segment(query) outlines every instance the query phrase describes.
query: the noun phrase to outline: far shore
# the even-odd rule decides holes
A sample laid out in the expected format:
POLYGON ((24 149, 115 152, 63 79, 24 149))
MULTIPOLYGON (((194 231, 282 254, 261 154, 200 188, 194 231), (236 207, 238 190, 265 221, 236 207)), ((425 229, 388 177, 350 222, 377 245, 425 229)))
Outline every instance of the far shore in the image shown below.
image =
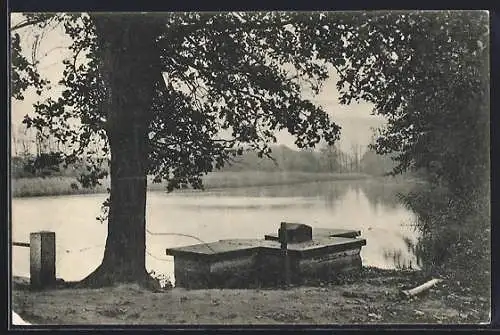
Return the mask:
MULTIPOLYGON (((364 180, 372 177, 366 174, 353 172, 345 173, 317 173, 293 171, 274 172, 260 171, 242 171, 240 172, 213 172, 205 176, 203 180, 205 190, 211 190, 231 188, 284 185, 311 182, 353 180, 364 180)), ((109 186, 109 179, 102 180, 102 185, 90 189, 81 187, 74 177, 55 177, 18 178, 12 180, 11 194, 13 198, 44 196, 75 195, 78 194, 99 194, 106 193, 106 190, 109 186)), ((152 178, 148 178, 148 191, 166 191, 166 183, 153 183, 152 178)), ((182 190, 182 192, 193 191, 192 189, 182 190)))

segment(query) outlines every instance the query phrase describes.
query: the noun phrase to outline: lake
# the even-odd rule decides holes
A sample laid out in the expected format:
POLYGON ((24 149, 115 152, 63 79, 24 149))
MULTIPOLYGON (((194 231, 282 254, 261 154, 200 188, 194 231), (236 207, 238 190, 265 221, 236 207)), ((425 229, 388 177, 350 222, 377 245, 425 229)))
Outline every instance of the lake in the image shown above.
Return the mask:
MULTIPOLYGON (((319 182, 267 187, 255 187, 226 189, 198 192, 181 192, 177 193, 149 192, 147 203, 147 249, 146 262, 148 270, 167 275, 173 280, 173 258, 165 255, 165 249, 173 247, 232 238, 263 238, 265 234, 277 232, 281 221, 305 223, 313 227, 359 229, 367 242, 361 253, 363 265, 384 268, 413 267, 418 268, 417 260, 410 245, 417 243, 418 234, 412 227, 416 215, 399 204, 397 193, 405 193, 411 188, 411 183, 374 179, 372 180, 319 182), (194 236, 180 236, 175 234, 182 234, 194 236)), ((56 268, 57 276, 66 280, 78 280, 84 277, 101 263, 108 227, 96 220, 106 194, 86 195, 21 198, 15 198, 12 202, 12 233, 13 241, 29 242, 29 232, 44 230, 50 230, 56 232, 56 268)), ((12 247, 12 266, 14 275, 29 276, 29 248, 12 247)))

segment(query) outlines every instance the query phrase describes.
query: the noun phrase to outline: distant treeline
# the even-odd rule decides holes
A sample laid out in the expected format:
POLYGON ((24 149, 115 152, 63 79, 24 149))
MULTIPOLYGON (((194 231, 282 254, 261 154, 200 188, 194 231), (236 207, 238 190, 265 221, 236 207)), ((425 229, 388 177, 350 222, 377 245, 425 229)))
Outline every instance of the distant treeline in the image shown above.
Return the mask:
POLYGON ((86 171, 86 165, 84 161, 77 162, 66 167, 62 164, 58 164, 54 167, 46 167, 38 169, 32 162, 35 157, 28 155, 20 157, 11 157, 11 175, 13 179, 24 178, 47 177, 77 177, 86 171))
MULTIPOLYGON (((342 151, 335 147, 325 146, 318 151, 307 150, 297 151, 282 145, 272 147, 272 159, 266 158, 259 158, 256 152, 248 151, 237 157, 229 164, 222 168, 220 172, 257 171, 275 172, 284 171, 319 173, 349 173, 356 172, 379 176, 390 171, 395 166, 390 157, 378 155, 369 149, 361 155, 358 150, 348 153, 342 151)), ((87 167, 83 160, 66 167, 61 164, 55 169, 50 168, 34 169, 32 164, 27 164, 34 158, 27 155, 22 157, 13 157, 11 161, 11 178, 58 177, 77 177, 86 171, 87 167)))
POLYGON ((224 167, 221 171, 245 171, 249 170, 272 171, 292 171, 330 173, 347 173, 356 172, 379 176, 391 171, 394 166, 394 164, 390 157, 378 155, 374 151, 368 150, 360 154, 356 147, 351 153, 344 152, 335 147, 324 146, 319 151, 307 150, 298 151, 290 149, 289 147, 282 145, 272 147, 272 155, 273 159, 265 158, 259 158, 256 152, 247 152, 236 158, 232 164, 224 167))

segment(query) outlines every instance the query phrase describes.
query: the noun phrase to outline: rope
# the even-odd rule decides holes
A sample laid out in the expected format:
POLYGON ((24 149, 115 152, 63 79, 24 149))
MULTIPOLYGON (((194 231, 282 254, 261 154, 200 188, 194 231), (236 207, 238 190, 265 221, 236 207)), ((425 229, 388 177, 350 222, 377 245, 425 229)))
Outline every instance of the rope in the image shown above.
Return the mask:
MULTIPOLYGON (((80 252, 82 252, 99 247, 104 246, 102 243, 101 245, 97 245, 80 249, 72 250, 65 249, 64 251, 67 253, 80 252)), ((171 259, 163 258, 155 256, 150 252, 147 249, 146 251, 147 255, 151 256, 152 257, 157 260, 161 261, 172 262, 172 260, 171 259)), ((58 263, 62 255, 63 258, 64 254, 63 254, 58 257, 56 262, 58 263)))
POLYGON ((67 249, 63 249, 66 253, 81 252, 87 251, 92 249, 104 246, 104 244, 98 244, 100 245, 96 245, 79 249, 72 249, 74 250, 67 249))
MULTIPOLYGON (((216 252, 213 248, 208 245, 208 243, 197 237, 192 235, 180 233, 156 233, 149 231, 147 228, 146 231, 147 233, 154 236, 180 236, 192 238, 204 244, 207 248, 213 252, 216 252)), ((76 252, 83 252, 100 247, 104 246, 104 244, 95 245, 79 249, 73 249, 73 250, 62 248, 64 247, 57 243, 56 247, 63 250, 66 254, 76 252)), ((155 256, 150 252, 146 249, 146 254, 159 261, 172 262, 172 260, 167 258, 163 258, 155 256)), ((61 254, 56 261, 57 265, 64 254, 61 254)))
POLYGON ((170 259, 157 257, 155 256, 147 250, 146 249, 146 254, 157 260, 162 261, 168 262, 172 262, 172 260, 170 259))
POLYGON ((197 237, 192 235, 179 233, 154 233, 150 231, 146 228, 146 232, 151 235, 158 236, 168 236, 166 235, 174 236, 178 236, 189 237, 194 239, 204 244, 205 244, 206 247, 213 252, 217 252, 211 247, 210 247, 208 243, 197 237))
MULTIPOLYGON (((82 252, 93 249, 95 248, 104 246, 104 244, 99 244, 101 245, 96 245, 84 248, 73 250, 64 249, 65 252, 67 253, 78 252, 82 252)), ((167 258, 163 258, 155 256, 150 252, 147 250, 146 249, 146 253, 150 256, 160 261, 172 262, 172 260, 167 258)), ((61 257, 57 257, 56 263, 59 263, 60 259, 65 256, 63 254, 59 256, 61 257)))

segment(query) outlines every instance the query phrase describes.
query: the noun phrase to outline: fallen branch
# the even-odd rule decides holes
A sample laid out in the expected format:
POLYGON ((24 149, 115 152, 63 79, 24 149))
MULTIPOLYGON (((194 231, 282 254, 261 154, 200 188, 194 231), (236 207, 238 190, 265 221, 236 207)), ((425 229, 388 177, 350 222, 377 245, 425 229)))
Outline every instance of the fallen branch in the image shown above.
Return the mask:
POLYGON ((429 289, 443 280, 440 279, 433 279, 415 288, 408 290, 403 290, 402 293, 407 297, 411 297, 419 294, 429 289))

